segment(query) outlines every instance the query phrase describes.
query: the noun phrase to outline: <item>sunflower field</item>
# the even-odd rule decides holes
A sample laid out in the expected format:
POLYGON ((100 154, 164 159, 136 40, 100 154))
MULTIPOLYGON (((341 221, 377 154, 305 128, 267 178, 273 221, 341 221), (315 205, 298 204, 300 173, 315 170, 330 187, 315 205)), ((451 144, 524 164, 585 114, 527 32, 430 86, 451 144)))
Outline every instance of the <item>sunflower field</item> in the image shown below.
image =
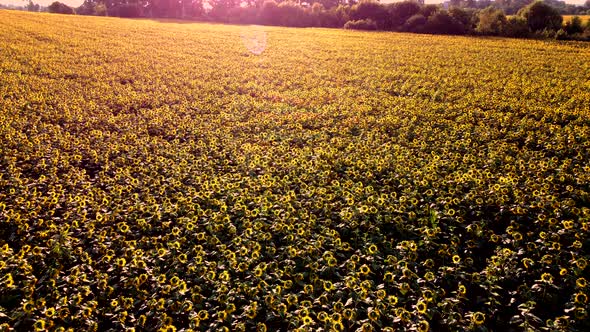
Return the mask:
POLYGON ((0 331, 589 331, 590 289, 590 44, 583 43, 210 24, 72 16, 0 11, 0 331))

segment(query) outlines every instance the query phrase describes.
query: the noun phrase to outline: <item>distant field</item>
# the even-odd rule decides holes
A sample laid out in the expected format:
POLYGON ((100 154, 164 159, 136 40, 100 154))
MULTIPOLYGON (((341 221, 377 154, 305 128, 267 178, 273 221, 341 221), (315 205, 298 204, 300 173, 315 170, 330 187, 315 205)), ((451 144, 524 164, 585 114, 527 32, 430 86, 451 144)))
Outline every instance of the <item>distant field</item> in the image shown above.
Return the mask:
POLYGON ((590 331, 588 316, 590 241, 590 43, 443 36, 167 22, 0 11, 0 331, 14 330, 139 331, 285 331, 289 330, 404 331, 590 331))
MULTIPOLYGON (((564 23, 569 21, 575 16, 576 16, 580 17, 584 25, 585 24, 590 20, 590 15, 562 15, 564 23)), ((515 16, 513 15, 509 15, 509 17, 511 16, 515 16)))
POLYGON ((564 21, 564 22, 568 22, 569 21, 575 16, 579 16, 584 24, 586 24, 589 20, 590 22, 590 15, 563 15, 564 21))

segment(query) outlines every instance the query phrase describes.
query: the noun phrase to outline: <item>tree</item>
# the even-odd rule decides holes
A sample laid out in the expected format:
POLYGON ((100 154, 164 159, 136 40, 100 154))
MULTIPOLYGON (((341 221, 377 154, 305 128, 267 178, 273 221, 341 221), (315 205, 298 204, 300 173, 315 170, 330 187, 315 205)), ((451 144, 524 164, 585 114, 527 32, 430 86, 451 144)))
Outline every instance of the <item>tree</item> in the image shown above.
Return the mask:
POLYGON ((279 11, 278 4, 273 0, 268 0, 263 3, 260 12, 260 19, 262 24, 273 25, 279 25, 279 11))
POLYGON ((79 15, 94 15, 95 11, 95 2, 91 0, 85 0, 83 4, 81 5, 76 9, 76 13, 79 15))
POLYGON ((449 15, 453 18, 461 23, 465 28, 465 33, 471 33, 476 27, 477 20, 476 10, 469 8, 451 7, 448 11, 449 15))
POLYGON ((536 1, 518 11, 518 15, 526 19, 528 25, 531 31, 535 32, 545 30, 552 30, 556 31, 560 29, 562 24, 563 18, 554 8, 541 1, 536 1))
POLYGON ((411 32, 420 33, 424 31, 424 26, 425 26, 427 22, 427 18, 425 17, 421 14, 416 14, 409 18, 405 23, 403 27, 403 31, 411 32))
POLYGON ((530 32, 527 23, 525 19, 519 16, 513 16, 507 19, 507 23, 503 31, 503 35, 507 37, 518 38, 526 38, 530 32))
POLYGON ((439 6, 431 4, 427 5, 423 5, 420 10, 420 14, 427 18, 431 16, 435 13, 439 11, 439 6))
POLYGON ((389 14, 386 8, 378 2, 370 0, 372 1, 363 1, 355 5, 351 8, 350 15, 351 20, 356 21, 364 20, 369 19, 374 21, 377 25, 378 29, 384 29, 388 27, 387 21, 388 23, 389 14))
POLYGON ((491 6, 479 11, 479 20, 476 29, 476 31, 482 34, 487 35, 501 35, 506 25, 507 21, 506 17, 504 13, 501 9, 497 9, 491 6))
POLYGON ((74 14, 74 12, 73 8, 72 8, 67 5, 57 1, 56 1, 49 5, 48 10, 50 13, 67 14, 74 14))
POLYGON ((30 0, 29 1, 26 8, 27 8, 27 11, 34 12, 39 12, 40 8, 39 4, 35 4, 30 0))
POLYGON ((296 3, 289 1, 285 2, 281 2, 278 6, 279 16, 279 25, 283 26, 296 27, 304 27, 312 25, 312 15, 309 13, 301 6, 296 3))
POLYGON ((218 21, 227 22, 230 10, 234 8, 239 7, 239 0, 213 0, 208 3, 212 6, 210 13, 211 17, 218 21))
POLYGON ((584 31, 584 29, 581 18, 578 16, 574 16, 571 20, 566 23, 564 27, 565 31, 570 35, 580 33, 584 31))
POLYGON ((390 16, 390 24, 392 29, 400 29, 406 22, 409 18, 419 13, 421 8, 419 4, 415 1, 401 1, 403 2, 392 3, 388 8, 390 16))
POLYGON ((104 1, 98 0, 85 0, 76 10, 76 14, 81 15, 85 15, 106 16, 107 8, 104 1))
POLYGON ((340 4, 340 0, 317 0, 316 4, 317 3, 321 4, 326 9, 330 9, 339 5, 340 4))
POLYGON ((182 10, 183 8, 182 13, 183 11, 182 17, 201 17, 205 14, 204 4, 203 0, 181 0, 182 10))
POLYGON ((437 34, 441 34, 460 35, 465 33, 465 27, 458 21, 449 15, 447 11, 442 10, 438 11, 429 17, 424 28, 427 33, 437 34))

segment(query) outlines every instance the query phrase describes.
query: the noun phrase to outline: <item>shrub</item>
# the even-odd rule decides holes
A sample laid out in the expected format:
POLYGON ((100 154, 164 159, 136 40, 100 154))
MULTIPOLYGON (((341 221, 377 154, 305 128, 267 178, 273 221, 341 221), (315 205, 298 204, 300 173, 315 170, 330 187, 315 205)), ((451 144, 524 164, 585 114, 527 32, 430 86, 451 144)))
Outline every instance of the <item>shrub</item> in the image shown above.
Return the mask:
POLYGON ((530 32, 526 21, 524 18, 517 16, 513 16, 508 19, 504 28, 503 32, 503 36, 515 38, 524 38, 528 37, 529 33, 530 32))
POLYGON ((569 39, 569 36, 565 29, 561 28, 563 29, 559 29, 555 34, 554 38, 557 40, 565 40, 569 39))
POLYGON ((346 22, 344 26, 345 29, 362 30, 377 30, 377 26, 376 22, 370 19, 366 19, 362 20, 355 20, 346 22))
POLYGON ((507 19, 502 10, 489 6, 479 12, 478 17, 479 18, 478 23, 476 29, 477 32, 486 35, 501 35, 507 23, 507 19))
POLYGON ((279 10, 278 5, 274 0, 269 0, 264 2, 261 8, 260 13, 260 20, 262 24, 273 25, 279 25, 279 10))
POLYGON ((76 9, 76 13, 79 15, 94 15, 95 9, 95 7, 94 2, 88 1, 86 1, 76 9))
POLYGON ((541 1, 536 1, 518 11, 518 15, 525 18, 531 31, 535 32, 544 30, 546 29, 556 31, 560 29, 562 24, 563 19, 557 10, 541 1))
POLYGON ((445 11, 438 11, 428 18, 425 27, 425 32, 435 34, 442 34, 459 35, 465 33, 465 27, 458 21, 452 17, 445 11))
POLYGON ((289 2, 282 2, 278 4, 277 11, 278 16, 277 19, 278 20, 277 24, 281 26, 296 27, 304 27, 312 25, 312 17, 308 11, 304 8, 296 3, 288 1, 289 2))
POLYGON ((440 8, 436 5, 430 4, 431 5, 426 5, 422 6, 419 13, 423 15, 424 17, 428 18, 434 14, 434 13, 438 12, 440 8))
POLYGON ((67 14, 74 14, 74 9, 71 7, 63 3, 56 1, 49 5, 48 10, 50 13, 67 14))
POLYGON ((109 10, 109 14, 110 16, 114 16, 126 18, 133 18, 140 17, 141 15, 141 11, 138 5, 133 3, 130 3, 126 4, 121 4, 117 5, 109 10))
POLYGON ((580 33, 584 31, 584 29, 581 18, 578 16, 574 16, 573 18, 564 25, 564 29, 567 33, 571 35, 580 33))
POLYGON ((233 7, 228 10, 228 22, 232 23, 243 24, 253 24, 257 23, 256 20, 256 14, 257 12, 255 7, 233 7))
POLYGON ((457 7, 451 7, 448 11, 449 15, 463 25, 465 29, 465 31, 470 33, 475 29, 478 20, 477 15, 477 11, 474 9, 463 8, 457 7))
POLYGON ((363 1, 351 7, 350 16, 351 20, 359 21, 368 19, 373 21, 379 29, 384 29, 388 27, 389 14, 387 10, 384 6, 377 2, 373 1, 363 1))
POLYGON ((107 8, 104 3, 98 3, 94 8, 94 14, 92 15, 99 16, 106 16, 107 14, 107 8))
POLYGON ((424 16, 420 14, 416 14, 409 18, 405 23, 403 27, 403 31, 420 33, 424 31, 424 27, 427 22, 427 18, 424 16))
POLYGON ((420 5, 414 1, 404 1, 400 2, 394 3, 388 6, 390 26, 393 29, 401 29, 408 19, 413 16, 419 13, 420 9, 420 5))
POLYGON ((335 28, 341 28, 348 21, 348 17, 347 13, 343 10, 344 6, 332 6, 330 9, 326 10, 322 3, 314 3, 311 8, 311 13, 310 24, 314 26, 328 27, 335 28))

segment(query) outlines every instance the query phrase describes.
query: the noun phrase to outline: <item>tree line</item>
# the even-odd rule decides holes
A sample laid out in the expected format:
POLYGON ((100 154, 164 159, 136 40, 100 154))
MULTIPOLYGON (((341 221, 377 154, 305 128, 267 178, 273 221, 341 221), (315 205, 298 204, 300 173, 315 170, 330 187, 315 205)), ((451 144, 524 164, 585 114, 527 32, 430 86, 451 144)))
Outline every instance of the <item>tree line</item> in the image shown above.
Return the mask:
MULTIPOLYGON (((86 0, 81 6, 75 9, 56 1, 48 8, 50 12, 69 14, 115 16, 193 19, 236 24, 256 24, 295 27, 320 27, 407 32, 435 34, 503 36, 517 38, 547 38, 581 40, 590 40, 590 21, 584 23, 578 15, 565 22, 558 6, 566 3, 556 0, 478 0, 452 0, 442 5, 427 5, 416 0, 409 0, 388 4, 382 4, 373 0, 316 0, 312 3, 299 0, 300 2, 273 0, 86 0)), ((582 6, 576 6, 576 11, 582 14, 590 13, 590 0, 582 6)))

